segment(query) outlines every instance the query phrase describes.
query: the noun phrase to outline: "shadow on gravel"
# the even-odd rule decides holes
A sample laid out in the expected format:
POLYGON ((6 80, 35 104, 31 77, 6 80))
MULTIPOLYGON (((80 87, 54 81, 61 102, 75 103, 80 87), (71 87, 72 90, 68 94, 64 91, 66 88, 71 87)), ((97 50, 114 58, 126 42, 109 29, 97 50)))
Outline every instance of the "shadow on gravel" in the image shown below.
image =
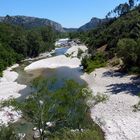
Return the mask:
POLYGON ((122 73, 121 73, 118 71, 117 70, 115 71, 112 70, 111 72, 111 70, 103 73, 103 77, 120 77, 121 78, 127 75, 128 74, 122 73))
POLYGON ((108 87, 108 91, 112 93, 113 94, 117 94, 121 92, 130 93, 134 95, 138 95, 140 92, 140 84, 130 83, 121 83, 119 84, 113 84, 106 86, 108 87))
MULTIPOLYGON (((108 92, 111 92, 113 94, 117 94, 121 92, 130 93, 134 95, 138 95, 140 92, 140 77, 138 76, 134 76, 130 78, 131 82, 127 83, 121 83, 111 84, 107 86, 108 90, 108 92)), ((103 77, 113 77, 111 78, 115 77, 122 78, 125 76, 129 76, 125 73, 122 73, 116 70, 117 71, 109 70, 111 71, 104 72, 102 76, 103 77)))

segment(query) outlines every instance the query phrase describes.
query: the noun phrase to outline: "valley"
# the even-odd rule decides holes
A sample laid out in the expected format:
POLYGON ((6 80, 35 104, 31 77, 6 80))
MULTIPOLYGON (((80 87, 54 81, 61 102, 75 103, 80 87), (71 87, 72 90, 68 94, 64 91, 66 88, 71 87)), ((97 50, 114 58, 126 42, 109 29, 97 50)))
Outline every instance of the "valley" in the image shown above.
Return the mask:
POLYGON ((136 0, 114 1, 107 4, 101 0, 85 2, 84 1, 64 2, 60 1, 50 2, 42 0, 40 3, 31 1, 25 6, 23 2, 23 10, 20 4, 15 0, 15 5, 11 4, 9 8, 5 2, 1 2, 3 4, 1 11, 5 11, 0 16, 0 140, 140 140, 140 1, 136 0), (14 6, 15 13, 9 11, 14 6), (8 8, 8 11, 3 9, 8 8))

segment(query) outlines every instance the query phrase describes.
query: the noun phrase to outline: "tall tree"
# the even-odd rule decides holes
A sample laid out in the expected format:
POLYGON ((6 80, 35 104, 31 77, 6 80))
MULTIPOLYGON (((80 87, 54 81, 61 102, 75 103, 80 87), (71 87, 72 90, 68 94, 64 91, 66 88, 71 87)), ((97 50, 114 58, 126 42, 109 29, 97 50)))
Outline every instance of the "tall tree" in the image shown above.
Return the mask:
POLYGON ((135 40, 128 38, 123 38, 125 39, 120 39, 118 42, 117 47, 118 45, 118 56, 121 57, 124 63, 125 68, 129 68, 129 65, 130 67, 135 65, 137 61, 138 57, 137 52, 137 46, 138 48, 137 43, 135 40))
POLYGON ((40 34, 34 31, 30 31, 27 36, 27 48, 28 46, 27 52, 28 56, 33 57, 35 57, 39 55, 41 46, 41 41, 42 43, 41 36, 39 35, 40 34))
POLYGON ((130 9, 134 8, 135 2, 135 0, 129 0, 129 3, 130 9))

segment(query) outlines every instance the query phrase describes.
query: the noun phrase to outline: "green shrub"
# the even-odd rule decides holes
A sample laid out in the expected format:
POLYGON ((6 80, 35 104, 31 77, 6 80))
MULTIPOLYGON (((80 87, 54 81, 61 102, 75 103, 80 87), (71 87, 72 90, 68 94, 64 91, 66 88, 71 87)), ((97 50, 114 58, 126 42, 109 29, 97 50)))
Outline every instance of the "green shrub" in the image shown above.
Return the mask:
POLYGON ((116 66, 120 64, 120 60, 118 59, 116 60, 115 60, 112 62, 111 63, 112 66, 116 66))
POLYGON ((71 54, 67 54, 69 53, 65 54, 66 57, 71 57, 71 54))
POLYGON ((97 68, 98 68, 106 66, 106 59, 104 55, 105 54, 99 53, 97 53, 94 57, 90 58, 87 57, 83 58, 81 62, 84 68, 85 72, 88 72, 89 73, 93 71, 97 68))
POLYGON ((52 138, 49 139, 52 140, 104 140, 103 135, 103 133, 99 131, 98 126, 96 126, 96 130, 95 128, 93 129, 82 130, 84 131, 83 132, 79 132, 77 131, 73 132, 71 131, 67 131, 63 132, 63 135, 61 136, 56 136, 52 138))
POLYGON ((0 126, 0 140, 20 140, 16 134, 14 128, 10 126, 6 127, 7 126, 0 126))
POLYGON ((118 56, 122 58, 124 65, 124 66, 128 68, 131 67, 136 64, 138 58, 137 51, 137 43, 134 39, 126 38, 122 38, 124 39, 120 39, 117 44, 118 50, 117 55, 118 53, 118 56))
POLYGON ((88 62, 88 66, 86 70, 85 71, 89 73, 93 71, 97 68, 105 67, 106 65, 105 61, 104 63, 98 60, 95 61, 91 60, 89 61, 88 62))
POLYGON ((85 71, 87 69, 88 65, 88 60, 89 60, 87 56, 83 57, 85 58, 82 58, 81 64, 83 65, 85 71))
POLYGON ((65 81, 65 82, 62 86, 62 87, 52 91, 52 87, 57 81, 46 80, 41 78, 37 78, 33 83, 32 88, 34 89, 35 93, 31 94, 24 102, 15 102, 17 101, 12 99, 3 103, 3 106, 9 105, 13 105, 17 110, 21 109, 25 119, 29 122, 30 121, 33 125, 35 127, 40 130, 41 129, 43 130, 40 133, 41 138, 49 138, 54 140, 56 139, 61 140, 59 139, 69 140, 73 139, 74 140, 79 140, 83 138, 87 139, 91 140, 89 139, 95 138, 95 140, 102 140, 103 138, 103 134, 99 126, 95 125, 92 120, 89 113, 90 113, 89 107, 87 104, 87 100, 92 97, 91 92, 87 89, 84 93, 83 91, 86 87, 85 85, 81 85, 72 80, 65 81), (47 122, 52 122, 54 123, 53 127, 50 128, 45 126, 47 122), (76 133, 66 130, 77 130, 77 132, 76 133), (81 130, 85 130, 84 132, 81 130))
POLYGON ((137 104, 133 105, 133 111, 135 112, 140 111, 140 100, 137 104))
POLYGON ((109 98, 109 96, 105 94, 97 93, 98 94, 92 97, 94 98, 92 98, 94 102, 94 106, 95 105, 101 102, 106 102, 109 98))
POLYGON ((82 49, 78 48, 78 52, 77 56, 80 60, 82 54, 84 53, 82 49))
POLYGON ((134 66, 130 68, 129 73, 135 74, 139 74, 140 72, 140 68, 135 66, 134 66))

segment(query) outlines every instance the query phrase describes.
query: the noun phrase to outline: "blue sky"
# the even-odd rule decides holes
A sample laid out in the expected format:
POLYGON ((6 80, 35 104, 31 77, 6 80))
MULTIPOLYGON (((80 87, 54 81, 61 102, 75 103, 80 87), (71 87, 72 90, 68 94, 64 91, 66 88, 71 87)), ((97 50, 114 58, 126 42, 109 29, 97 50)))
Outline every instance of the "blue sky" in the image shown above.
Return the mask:
POLYGON ((0 0, 0 16, 11 15, 19 15, 32 16, 46 18, 53 20, 60 23, 64 27, 78 27, 86 23, 93 17, 95 17, 104 18, 107 12, 111 10, 116 6, 121 3, 128 1, 126 0, 0 0))

